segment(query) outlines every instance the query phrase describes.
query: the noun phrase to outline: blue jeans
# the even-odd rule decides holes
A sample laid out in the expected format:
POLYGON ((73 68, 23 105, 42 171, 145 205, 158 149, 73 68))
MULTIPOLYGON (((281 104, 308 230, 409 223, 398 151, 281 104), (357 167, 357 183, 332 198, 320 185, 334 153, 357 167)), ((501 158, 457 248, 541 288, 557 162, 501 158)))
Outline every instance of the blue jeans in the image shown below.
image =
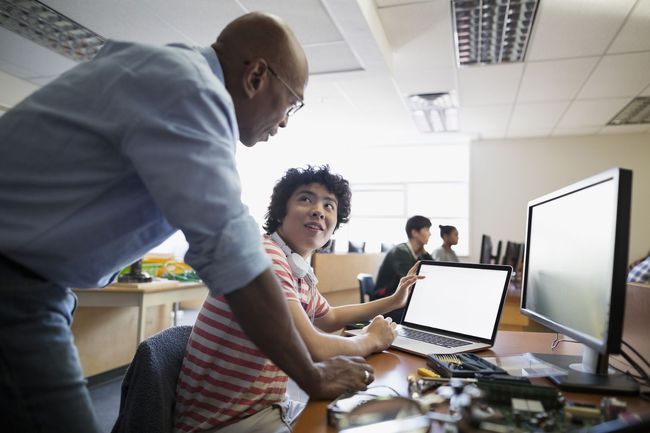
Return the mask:
POLYGON ((0 256, 0 421, 4 432, 35 432, 96 433, 98 430, 93 409, 71 333, 72 314, 76 305, 76 298, 71 290, 46 281, 23 267, 0 256))

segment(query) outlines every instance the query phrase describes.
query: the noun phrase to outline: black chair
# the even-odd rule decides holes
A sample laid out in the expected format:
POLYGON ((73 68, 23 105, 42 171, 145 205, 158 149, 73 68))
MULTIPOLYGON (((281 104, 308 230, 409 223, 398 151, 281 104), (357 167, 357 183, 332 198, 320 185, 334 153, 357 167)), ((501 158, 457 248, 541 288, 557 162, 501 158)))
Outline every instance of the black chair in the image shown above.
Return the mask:
POLYGON ((492 255, 492 244, 491 237, 484 234, 481 241, 481 252, 480 256, 479 263, 488 264, 493 263, 498 264, 501 253, 502 246, 502 242, 498 240, 496 255, 492 255))
POLYGON ((326 254, 330 253, 334 253, 335 245, 335 239, 329 239, 331 240, 316 252, 326 254))
POLYGON ((381 246, 381 252, 387 252, 391 250, 394 246, 394 244, 390 243, 383 243, 382 241, 381 246))
POLYGON ((365 252, 365 248, 366 242, 361 242, 363 241, 357 242, 353 241, 349 241, 348 244, 348 252, 351 253, 361 253, 365 252))
POLYGON ((187 343, 189 339, 192 326, 175 326, 167 329, 141 342, 123 380, 118 418, 111 433, 143 432, 150 433, 171 433, 173 429, 173 421, 176 385, 187 343))
POLYGON ((374 285, 375 287, 374 281, 372 275, 364 273, 361 273, 356 276, 359 284, 360 303, 366 303, 366 294, 369 299, 374 291, 374 285))

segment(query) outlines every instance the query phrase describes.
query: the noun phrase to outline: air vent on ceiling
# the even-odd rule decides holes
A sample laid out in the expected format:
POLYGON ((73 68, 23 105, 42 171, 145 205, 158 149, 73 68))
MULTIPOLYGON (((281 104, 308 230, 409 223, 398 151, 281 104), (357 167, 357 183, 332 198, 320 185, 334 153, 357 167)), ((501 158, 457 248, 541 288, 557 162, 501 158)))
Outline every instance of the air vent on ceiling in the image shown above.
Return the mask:
POLYGON ((618 113, 613 119, 608 122, 608 125, 615 125, 613 126, 622 125, 645 124, 650 124, 650 97, 636 97, 618 113))
POLYGON ((408 101, 412 116, 419 130, 426 133, 433 132, 449 132, 458 131, 458 104, 454 93, 430 93, 426 94, 417 94, 408 96, 408 101))
POLYGON ((0 5, 0 25, 7 29, 71 59, 77 61, 91 60, 105 42, 104 38, 74 21, 36 0, 1 0, 0 5))
POLYGON ((482 64, 493 64, 519 62, 524 60, 539 0, 451 0, 457 61, 459 66, 482 64))

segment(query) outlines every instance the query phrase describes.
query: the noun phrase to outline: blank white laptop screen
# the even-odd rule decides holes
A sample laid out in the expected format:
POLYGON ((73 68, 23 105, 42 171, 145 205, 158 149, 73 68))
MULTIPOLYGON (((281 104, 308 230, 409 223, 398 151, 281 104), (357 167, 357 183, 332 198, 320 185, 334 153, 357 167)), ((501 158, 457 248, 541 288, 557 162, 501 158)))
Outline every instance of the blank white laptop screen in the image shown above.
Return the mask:
POLYGON ((427 277, 417 282, 412 294, 403 322, 424 326, 487 339, 491 339, 508 273, 502 270, 479 269, 460 267, 428 265, 422 264, 419 274, 427 277))

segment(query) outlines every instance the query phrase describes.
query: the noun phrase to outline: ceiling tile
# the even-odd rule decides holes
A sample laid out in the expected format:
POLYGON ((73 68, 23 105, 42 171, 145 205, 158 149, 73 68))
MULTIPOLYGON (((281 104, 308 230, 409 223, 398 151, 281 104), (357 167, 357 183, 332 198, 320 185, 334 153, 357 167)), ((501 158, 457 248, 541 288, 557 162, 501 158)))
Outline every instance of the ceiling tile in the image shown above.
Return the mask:
POLYGON ((28 81, 32 81, 40 78, 56 76, 76 65, 77 63, 63 56, 37 44, 0 26, 0 69, 14 76, 28 81))
POLYGON ((528 62, 525 68, 522 81, 517 98, 519 102, 570 100, 574 98, 598 61, 599 57, 586 57, 583 58, 537 62, 528 62))
POLYGON ((406 5, 416 3, 431 2, 431 0, 375 0, 375 2, 378 8, 406 5))
POLYGON ((631 100, 628 98, 616 98, 612 99, 577 100, 572 103, 558 124, 558 128, 567 128, 589 126, 603 126, 627 104, 631 100))
MULTIPOLYGON (((47 5, 70 18, 80 23, 91 30, 106 38, 140 42, 160 45, 172 42, 180 42, 196 44, 201 41, 194 41, 187 35, 176 29, 172 25, 165 21, 164 15, 167 8, 161 8, 152 0, 131 1, 127 0, 115 0, 108 2, 100 0, 45 0, 47 5)), ((191 10, 185 6, 186 13, 191 14, 191 10)), ((210 42, 215 39, 216 33, 211 38, 210 42)))
POLYGON ((603 54, 618 31, 636 0, 542 0, 539 4, 531 41, 528 51, 527 60, 556 59, 603 54))
POLYGON ((475 132, 492 131, 497 133, 501 132, 505 132, 512 107, 509 105, 495 105, 497 106, 474 107, 461 107, 459 111, 459 125, 461 130, 468 133, 475 132))
MULTIPOLYGON (((289 1, 278 0, 274 1, 264 0, 238 0, 246 7, 247 11, 254 11, 258 10, 272 13, 281 17, 285 20, 294 32, 302 44, 306 44, 325 43, 344 40, 329 14, 320 0, 311 0, 289 1)), ((222 1, 204 0, 218 5, 222 1)))
POLYGON ((530 128, 522 129, 509 129, 506 135, 507 138, 511 138, 534 137, 545 137, 551 135, 552 127, 541 129, 534 128, 536 129, 528 129, 530 128))
POLYGON ((337 82, 337 85, 349 101, 351 101, 355 108, 361 112, 370 113, 376 111, 384 110, 389 106, 393 106, 405 110, 405 102, 399 94, 392 80, 388 77, 375 76, 377 77, 359 76, 359 77, 337 82))
POLYGON ((303 45, 309 64, 309 70, 310 74, 330 73, 334 72, 362 70, 362 67, 358 60, 345 41, 341 41, 331 43, 323 44, 303 45))
POLYGON ((38 86, 21 79, 17 78, 12 75, 0 71, 0 89, 3 89, 0 93, 0 105, 7 107, 12 107, 22 100, 34 91, 38 89, 38 86))
POLYGON ((638 125, 626 125, 610 126, 606 126, 600 130, 599 134, 619 134, 638 133, 642 133, 647 131, 650 129, 650 125, 646 124, 640 124, 638 125))
POLYGON ((478 135, 478 140, 499 139, 505 138, 505 132, 503 131, 481 131, 478 135))
POLYGON ((508 128, 508 132, 527 129, 533 130, 537 129, 544 130, 548 128, 549 132, 556 124, 560 117, 564 112, 569 104, 569 101, 561 102, 538 103, 520 104, 516 104, 513 110, 508 128))
POLYGON ((438 2, 414 3, 402 6, 379 9, 379 15, 388 41, 392 51, 393 61, 393 72, 399 87, 404 94, 447 92, 455 88, 455 60, 449 2, 443 1, 438 2))
POLYGON ((602 128, 599 126, 594 126, 590 127, 559 127, 554 129, 551 135, 554 136, 564 136, 587 135, 594 135, 602 128))
POLYGON ((482 66, 464 67, 458 69, 459 95, 461 107, 468 106, 480 106, 498 104, 510 103, 514 102, 517 90, 523 70, 523 63, 515 64, 482 66))
POLYGON ((637 53, 610 55, 604 56, 580 92, 578 98, 596 98, 619 97, 628 96, 633 97, 637 95, 650 84, 650 52, 637 53))
POLYGON ((640 94, 639 96, 650 96, 650 85, 644 89, 640 94))
POLYGON ((621 53, 626 52, 650 50, 650 0, 639 0, 619 33, 610 47, 607 53, 621 53))

